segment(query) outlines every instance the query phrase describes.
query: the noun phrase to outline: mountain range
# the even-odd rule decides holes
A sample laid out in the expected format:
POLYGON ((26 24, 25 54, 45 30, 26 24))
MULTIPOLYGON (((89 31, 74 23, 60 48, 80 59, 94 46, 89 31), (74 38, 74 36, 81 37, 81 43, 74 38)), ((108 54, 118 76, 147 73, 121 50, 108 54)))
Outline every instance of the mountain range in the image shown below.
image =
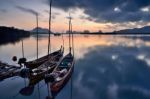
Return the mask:
MULTIPOLYGON (((150 33, 150 26, 145 26, 140 28, 126 29, 120 30, 112 32, 113 33, 150 33)), ((37 31, 38 28, 38 32, 44 34, 46 34, 50 31, 48 29, 40 27, 37 27, 35 28, 29 32, 36 33, 37 31)), ((52 33, 53 33, 53 32, 52 31, 52 33)))
POLYGON ((41 33, 45 34, 49 33, 49 30, 45 28, 39 27, 37 27, 35 28, 29 32, 36 33, 37 31, 38 28, 38 32, 41 33))
POLYGON ((139 28, 127 29, 116 31, 113 32, 122 33, 150 33, 150 26, 143 26, 145 27, 139 28))

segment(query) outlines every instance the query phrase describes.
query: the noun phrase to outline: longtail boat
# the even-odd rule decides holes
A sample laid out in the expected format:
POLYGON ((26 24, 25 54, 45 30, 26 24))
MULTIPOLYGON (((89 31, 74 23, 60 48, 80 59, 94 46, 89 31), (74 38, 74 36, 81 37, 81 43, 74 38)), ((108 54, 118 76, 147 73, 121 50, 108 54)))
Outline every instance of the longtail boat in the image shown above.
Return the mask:
MULTIPOLYGON (((73 56, 71 52, 72 52, 71 49, 71 44, 70 33, 72 33, 72 28, 71 19, 73 18, 69 17, 69 52, 60 62, 53 71, 52 73, 46 75, 45 77, 45 81, 48 85, 48 89, 52 90, 51 91, 51 93, 52 97, 49 96, 45 98, 48 99, 54 99, 58 92, 59 93, 61 90, 66 84, 69 80, 73 72, 74 68, 74 49, 73 52, 73 56)), ((72 48, 73 46, 73 33, 72 35, 72 48)))
POLYGON ((66 55, 59 64, 54 70, 51 74, 47 75, 45 79, 45 82, 48 83, 50 82, 50 86, 49 86, 51 90, 52 94, 55 94, 59 92, 66 84, 70 78, 74 69, 74 58, 72 54, 70 53, 66 55))
POLYGON ((61 47, 60 50, 54 52, 50 54, 37 59, 32 61, 29 61, 25 63, 26 67, 32 69, 36 68, 48 60, 52 60, 56 58, 58 58, 56 57, 62 54, 63 54, 63 47, 61 47))
POLYGON ((58 56, 52 59, 50 59, 38 67, 39 68, 32 69, 28 76, 29 79, 31 80, 35 80, 39 78, 44 78, 46 73, 51 73, 58 64, 62 58, 63 54, 63 50, 59 55, 56 55, 58 56))

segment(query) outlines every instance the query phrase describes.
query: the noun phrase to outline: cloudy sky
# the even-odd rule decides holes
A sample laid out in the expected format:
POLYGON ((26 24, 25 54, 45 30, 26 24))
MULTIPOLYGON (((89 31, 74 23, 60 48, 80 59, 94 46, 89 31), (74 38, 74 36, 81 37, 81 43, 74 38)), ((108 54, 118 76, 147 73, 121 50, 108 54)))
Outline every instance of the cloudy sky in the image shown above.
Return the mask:
MULTIPOLYGON (((73 30, 78 31, 88 30, 92 31, 96 31, 100 30, 105 31, 111 31, 129 28, 133 28, 142 27, 148 25, 150 25, 150 0, 53 0, 52 15, 52 27, 53 31, 57 32, 62 32, 67 30, 68 28, 68 20, 67 18, 70 12, 73 19, 73 30)), ((35 14, 39 14, 39 23, 40 27, 47 28, 48 28, 48 19, 49 5, 48 0, 0 0, 0 25, 3 26, 15 26, 15 27, 24 29, 29 30, 33 29, 36 26, 35 21, 35 14)))

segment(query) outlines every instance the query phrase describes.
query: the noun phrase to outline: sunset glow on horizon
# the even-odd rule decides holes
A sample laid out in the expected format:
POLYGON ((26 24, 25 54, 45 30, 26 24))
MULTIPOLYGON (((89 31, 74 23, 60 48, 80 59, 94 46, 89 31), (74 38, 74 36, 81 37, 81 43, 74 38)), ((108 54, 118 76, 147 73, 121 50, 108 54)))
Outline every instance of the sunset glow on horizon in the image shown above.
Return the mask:
MULTIPOLYGON (((99 2, 99 6, 97 7, 95 2, 94 1, 95 6, 91 5, 84 6, 87 2, 83 2, 86 0, 82 0, 83 5, 75 5, 71 4, 76 1, 73 0, 68 2, 66 1, 61 0, 59 5, 59 0, 53 0, 52 15, 52 31, 57 32, 64 32, 68 30, 68 21, 67 17, 68 17, 70 12, 73 19, 73 30, 76 31, 81 31, 88 30, 94 32, 101 30, 102 31, 106 32, 124 29, 131 28, 139 28, 148 25, 150 25, 149 20, 147 17, 149 12, 149 7, 145 5, 141 6, 135 10, 142 14, 140 18, 136 18, 130 19, 127 18, 128 16, 124 18, 122 16, 123 10, 125 15, 129 13, 123 9, 121 4, 123 3, 123 2, 117 5, 111 6, 111 8, 106 8, 96 9, 100 8, 102 1, 97 1, 99 2), (91 12, 96 8, 95 12, 91 12), (102 11, 102 9, 106 10, 106 12, 102 11), (110 13, 107 15, 107 11, 110 13), (116 17, 114 19, 114 21, 112 17, 116 17), (61 2, 66 3, 66 5, 61 2), (109 14, 113 13, 110 16, 109 14)), ((45 3, 49 0, 1 0, 0 7, 0 25, 3 26, 11 26, 27 30, 31 30, 36 27, 36 23, 35 16, 31 13, 30 12, 31 10, 36 12, 39 13, 39 27, 46 28, 48 28, 49 14, 48 15, 49 9, 49 5, 45 3)), ((134 14, 135 12, 130 12, 131 16, 131 18, 132 18, 132 13, 134 14)), ((87 1, 90 3, 92 3, 92 1, 87 1)), ((128 2, 129 4, 132 2, 128 2)))

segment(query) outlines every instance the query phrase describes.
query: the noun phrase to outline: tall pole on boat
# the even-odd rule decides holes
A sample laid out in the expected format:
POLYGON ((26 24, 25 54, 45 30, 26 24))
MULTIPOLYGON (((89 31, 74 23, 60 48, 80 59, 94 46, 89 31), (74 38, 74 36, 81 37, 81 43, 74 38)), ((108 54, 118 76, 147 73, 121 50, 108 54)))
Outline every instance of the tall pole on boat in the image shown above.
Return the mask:
POLYGON ((36 30, 37 34, 37 60, 38 58, 38 14, 36 14, 36 18, 37 26, 37 32, 36 30))
POLYGON ((52 4, 52 0, 50 0, 49 5, 50 6, 49 13, 49 32, 48 45, 48 56, 50 52, 51 54, 51 45, 50 47, 51 43, 50 35, 51 33, 51 10, 52 4))
POLYGON ((71 19, 72 19, 69 13, 69 51, 71 54, 71 41, 70 37, 71 31, 71 19))
POLYGON ((72 28, 72 22, 71 24, 71 28, 72 40, 72 47, 73 57, 74 55, 74 38, 72 28))
MULTIPOLYGON (((50 52, 51 54, 51 45, 50 47, 51 43, 51 34, 50 36, 51 32, 51 16, 52 8, 51 10, 52 6, 52 0, 49 0, 49 32, 48 45, 48 56, 49 54, 50 52)), ((50 93, 49 84, 47 83, 48 96, 50 96, 50 93)), ((47 67, 47 74, 48 72, 48 65, 47 67)), ((48 58, 49 58, 50 57, 48 57, 48 58)))

